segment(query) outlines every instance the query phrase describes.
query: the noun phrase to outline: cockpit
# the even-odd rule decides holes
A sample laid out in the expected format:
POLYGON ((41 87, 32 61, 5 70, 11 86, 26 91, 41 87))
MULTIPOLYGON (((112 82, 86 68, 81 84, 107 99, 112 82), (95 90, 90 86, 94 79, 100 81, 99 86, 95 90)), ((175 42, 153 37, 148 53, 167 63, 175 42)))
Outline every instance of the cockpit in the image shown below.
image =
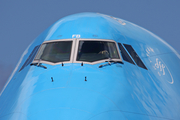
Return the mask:
POLYGON ((46 68, 48 67, 42 65, 42 63, 53 65, 61 64, 64 65, 64 63, 74 63, 89 64, 93 65, 94 64, 108 62, 107 64, 102 64, 98 67, 100 68, 105 65, 118 62, 119 63, 127 62, 131 64, 136 65, 147 70, 147 68, 136 52, 131 45, 118 43, 113 40, 101 39, 67 39, 63 40, 56 40, 46 41, 41 44, 42 45, 35 46, 31 53, 25 62, 20 69, 19 72, 23 69, 30 64, 31 65, 40 66, 46 68))
POLYGON ((41 60, 41 62, 52 64, 65 63, 86 63, 93 64, 101 62, 105 62, 103 61, 109 59, 115 60, 122 61, 119 53, 117 48, 117 44, 112 40, 92 40, 88 39, 84 40, 78 39, 80 40, 75 39, 77 40, 66 40, 48 41, 44 42, 41 46, 37 54, 34 59, 34 62, 37 61, 41 60))

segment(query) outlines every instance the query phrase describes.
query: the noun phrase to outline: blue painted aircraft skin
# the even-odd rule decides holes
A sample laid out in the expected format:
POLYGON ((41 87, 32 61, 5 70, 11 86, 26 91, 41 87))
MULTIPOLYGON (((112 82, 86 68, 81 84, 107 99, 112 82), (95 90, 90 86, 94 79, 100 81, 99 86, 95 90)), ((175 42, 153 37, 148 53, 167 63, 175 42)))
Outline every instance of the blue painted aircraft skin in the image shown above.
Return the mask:
MULTIPOLYGON (((180 79, 179 69, 180 67, 180 56, 173 48, 160 38, 145 29, 125 20, 102 14, 96 13, 80 13, 62 18, 51 26, 33 41, 24 52, 19 62, 0 94, 0 120, 180 120, 180 79), (83 66, 79 63, 68 63, 52 65, 47 63, 42 63, 42 65, 47 67, 47 70, 40 66, 30 65, 30 63, 21 70, 20 70, 33 50, 35 46, 40 45, 45 41, 58 40, 75 40, 73 41, 88 39, 112 40, 121 44, 125 49, 125 45, 131 45, 142 61, 147 69, 139 67, 134 61, 135 65, 123 60, 121 55, 122 63, 113 62, 100 68, 98 67, 107 63, 106 61, 100 63, 92 64, 84 63, 83 66)), ((117 51, 121 51, 119 47, 117 51)))

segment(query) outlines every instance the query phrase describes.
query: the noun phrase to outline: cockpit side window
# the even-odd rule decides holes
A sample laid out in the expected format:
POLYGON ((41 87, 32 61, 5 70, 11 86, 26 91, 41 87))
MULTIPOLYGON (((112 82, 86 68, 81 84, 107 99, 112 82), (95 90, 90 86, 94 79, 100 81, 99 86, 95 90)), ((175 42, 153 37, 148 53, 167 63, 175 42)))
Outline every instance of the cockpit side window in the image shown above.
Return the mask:
POLYGON ((127 62, 131 63, 135 65, 135 63, 133 61, 124 48, 121 43, 118 43, 118 45, 120 49, 123 60, 127 62))
POLYGON ((77 57, 76 61, 80 61, 91 62, 97 61, 105 59, 120 59, 115 42, 107 41, 99 41, 81 40, 80 39, 79 44, 78 50, 77 57))
POLYGON ((127 50, 134 60, 138 66, 142 68, 147 69, 143 62, 142 61, 139 57, 138 55, 132 47, 131 45, 123 44, 127 50))
POLYGON ((72 46, 72 41, 59 41, 55 42, 43 43, 38 53, 35 58, 35 60, 41 60, 55 63, 59 62, 70 61, 71 52, 72 46))
POLYGON ((40 46, 41 45, 39 45, 35 47, 25 62, 19 71, 19 72, 23 69, 25 69, 23 68, 30 64, 33 60, 40 46))

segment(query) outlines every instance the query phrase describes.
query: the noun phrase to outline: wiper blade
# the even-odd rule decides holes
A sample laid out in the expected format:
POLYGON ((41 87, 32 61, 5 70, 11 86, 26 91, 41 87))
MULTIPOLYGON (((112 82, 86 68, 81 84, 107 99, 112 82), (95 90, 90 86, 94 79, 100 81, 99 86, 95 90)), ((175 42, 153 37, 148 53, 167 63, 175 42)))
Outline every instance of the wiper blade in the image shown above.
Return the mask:
POLYGON ((38 63, 31 63, 30 66, 35 65, 33 66, 37 66, 38 63))
POLYGON ((123 62, 121 61, 115 61, 110 58, 108 59, 110 60, 104 62, 109 62, 105 64, 99 66, 99 68, 103 68, 102 67, 107 65, 111 65, 111 63, 122 63, 123 65, 123 62))
POLYGON ((103 66, 110 65, 109 61, 107 64, 100 65, 99 68, 102 68, 103 66))
POLYGON ((110 61, 106 61, 104 62, 109 62, 110 64, 113 63, 124 63, 121 61, 116 61, 112 60, 110 61))
POLYGON ((33 66, 42 67, 45 69, 47 69, 47 67, 41 64, 43 63, 40 63, 40 59, 39 61, 35 63, 31 63, 30 66, 35 65, 33 66))
POLYGON ((29 65, 33 66, 32 65, 39 67, 44 67, 42 68, 47 69, 47 67, 43 65, 41 64, 43 63, 32 63, 29 65))

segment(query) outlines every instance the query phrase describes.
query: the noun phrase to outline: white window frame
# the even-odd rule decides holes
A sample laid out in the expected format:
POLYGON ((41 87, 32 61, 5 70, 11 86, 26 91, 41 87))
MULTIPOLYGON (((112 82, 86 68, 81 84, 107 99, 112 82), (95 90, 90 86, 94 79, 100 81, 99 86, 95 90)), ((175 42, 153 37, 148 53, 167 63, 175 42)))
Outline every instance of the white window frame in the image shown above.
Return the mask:
POLYGON ((122 58, 120 54, 120 51, 119 51, 117 43, 113 40, 107 39, 76 39, 76 43, 75 47, 76 45, 75 52, 74 56, 77 56, 75 57, 74 58, 73 63, 78 63, 89 64, 94 65, 95 64, 102 63, 109 60, 110 59, 105 59, 92 62, 82 61, 78 61, 76 60, 77 58, 79 43, 79 41, 102 41, 111 42, 115 43, 116 47, 119 57, 119 59, 111 59, 114 61, 121 61, 122 63, 122 58))
MULTIPOLYGON (((78 61, 76 60, 77 58, 79 43, 79 41, 102 41, 111 42, 115 43, 116 47, 119 57, 119 59, 111 59, 114 61, 118 61, 122 62, 122 58, 120 54, 119 48, 117 44, 118 43, 113 40, 107 39, 84 39, 80 38, 82 39, 62 39, 54 40, 44 41, 41 45, 35 57, 36 58, 37 55, 41 48, 43 44, 48 43, 54 42, 65 41, 72 41, 71 53, 70 57, 70 61, 59 62, 55 63, 47 61, 41 60, 40 63, 43 63, 51 65, 55 65, 67 63, 78 63, 89 64, 93 65, 95 64, 102 63, 109 60, 110 59, 105 59, 92 62, 82 61, 78 61)), ((38 60, 36 60, 34 59, 32 63, 36 63, 40 61, 38 60)))
POLYGON ((48 43, 54 42, 67 41, 72 41, 71 52, 70 57, 70 61, 66 61, 54 63, 52 62, 41 60, 40 63, 43 63, 53 65, 61 64, 64 63, 62 64, 67 63, 73 63, 74 51, 73 52, 75 44, 75 39, 60 39, 58 40, 54 40, 44 41, 41 45, 32 63, 36 63, 40 61, 39 60, 35 60, 35 59, 43 44, 48 43))

